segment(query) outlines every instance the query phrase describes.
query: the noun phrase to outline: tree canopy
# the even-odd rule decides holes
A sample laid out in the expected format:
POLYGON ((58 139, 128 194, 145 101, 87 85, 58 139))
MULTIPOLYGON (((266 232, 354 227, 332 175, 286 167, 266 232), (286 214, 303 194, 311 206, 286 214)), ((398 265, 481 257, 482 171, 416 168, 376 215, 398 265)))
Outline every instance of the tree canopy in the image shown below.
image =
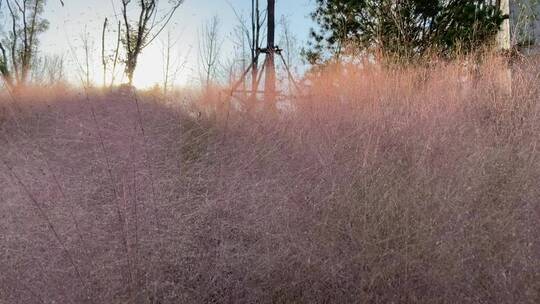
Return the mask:
POLYGON ((38 36, 47 30, 49 25, 48 21, 42 17, 46 0, 26 0, 22 1, 14 0, 6 0, 7 13, 8 29, 0 41, 0 72, 4 80, 10 87, 21 86, 25 85, 28 80, 29 75, 32 64, 38 51, 39 41, 38 36))
POLYGON ((508 16, 504 15, 495 0, 316 0, 316 8, 312 15, 319 28, 311 31, 312 40, 310 50, 306 53, 307 59, 313 63, 330 57, 339 57, 344 54, 355 52, 372 53, 376 52, 387 58, 411 60, 433 52, 445 57, 451 56, 457 52, 468 52, 486 43, 493 41, 502 23, 508 16))

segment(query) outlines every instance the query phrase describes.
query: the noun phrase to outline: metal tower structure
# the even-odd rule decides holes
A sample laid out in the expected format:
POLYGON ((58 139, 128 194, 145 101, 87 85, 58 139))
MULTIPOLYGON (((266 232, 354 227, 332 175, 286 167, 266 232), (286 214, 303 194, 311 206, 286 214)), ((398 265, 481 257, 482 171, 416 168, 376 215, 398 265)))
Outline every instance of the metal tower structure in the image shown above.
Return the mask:
POLYGON ((274 105, 279 93, 276 88, 276 59, 280 59, 287 72, 288 79, 293 84, 295 89, 299 91, 299 87, 294 78, 282 54, 283 50, 275 44, 275 0, 267 0, 267 44, 265 48, 256 48, 257 59, 261 55, 265 56, 264 62, 260 71, 253 70, 257 63, 253 61, 250 65, 242 74, 240 78, 233 84, 229 93, 230 97, 235 97, 241 100, 241 97, 234 95, 238 93, 251 93, 251 97, 261 93, 264 97, 264 102, 269 105, 274 105), (253 79, 251 88, 247 91, 238 89, 246 79, 248 74, 254 71, 259 73, 252 76, 253 77, 256 75, 256 79, 253 79), (259 88, 264 76, 264 87, 261 91, 259 88))

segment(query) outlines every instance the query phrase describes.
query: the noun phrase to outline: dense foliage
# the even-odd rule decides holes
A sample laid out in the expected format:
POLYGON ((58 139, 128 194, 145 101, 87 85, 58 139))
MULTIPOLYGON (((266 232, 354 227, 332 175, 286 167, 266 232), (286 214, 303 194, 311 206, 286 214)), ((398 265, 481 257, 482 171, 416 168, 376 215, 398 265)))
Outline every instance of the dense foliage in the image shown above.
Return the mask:
POLYGON ((509 17, 502 13, 495 1, 488 0, 316 0, 316 9, 312 14, 314 21, 319 25, 318 29, 312 31, 312 49, 305 54, 312 63, 321 60, 328 54, 337 57, 347 53, 371 53, 376 52, 388 58, 411 60, 433 52, 443 56, 451 56, 458 51, 466 52, 493 40, 504 20, 509 17))

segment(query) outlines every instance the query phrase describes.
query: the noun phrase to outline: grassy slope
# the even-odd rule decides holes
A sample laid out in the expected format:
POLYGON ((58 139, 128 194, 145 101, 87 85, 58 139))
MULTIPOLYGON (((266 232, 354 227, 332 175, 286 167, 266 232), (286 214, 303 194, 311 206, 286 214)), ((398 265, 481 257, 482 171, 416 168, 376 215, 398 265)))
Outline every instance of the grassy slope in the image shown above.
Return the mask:
POLYGON ((519 70, 511 98, 497 80, 500 75, 490 64, 475 83, 463 80, 462 66, 448 66, 390 74, 378 70, 341 76, 331 73, 319 79, 309 99, 296 103, 296 111, 285 115, 221 113, 197 119, 146 96, 140 98, 139 112, 131 96, 91 94, 90 101, 79 95, 20 98, 18 106, 10 105, 0 129, 0 232, 0 303, 86 303, 360 303, 364 302, 437 303, 537 303, 540 299, 540 165, 537 145, 540 129, 536 71, 519 70))

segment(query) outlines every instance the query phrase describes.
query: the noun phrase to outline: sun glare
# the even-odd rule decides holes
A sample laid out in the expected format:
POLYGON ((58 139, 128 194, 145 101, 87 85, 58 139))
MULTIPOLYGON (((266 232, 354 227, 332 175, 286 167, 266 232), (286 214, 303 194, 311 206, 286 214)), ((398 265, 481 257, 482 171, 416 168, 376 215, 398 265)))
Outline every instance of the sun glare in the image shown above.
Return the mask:
POLYGON ((160 52, 154 48, 149 48, 143 55, 140 59, 138 70, 136 71, 133 85, 140 89, 147 89, 157 85, 162 85, 163 81, 163 66, 160 52))

